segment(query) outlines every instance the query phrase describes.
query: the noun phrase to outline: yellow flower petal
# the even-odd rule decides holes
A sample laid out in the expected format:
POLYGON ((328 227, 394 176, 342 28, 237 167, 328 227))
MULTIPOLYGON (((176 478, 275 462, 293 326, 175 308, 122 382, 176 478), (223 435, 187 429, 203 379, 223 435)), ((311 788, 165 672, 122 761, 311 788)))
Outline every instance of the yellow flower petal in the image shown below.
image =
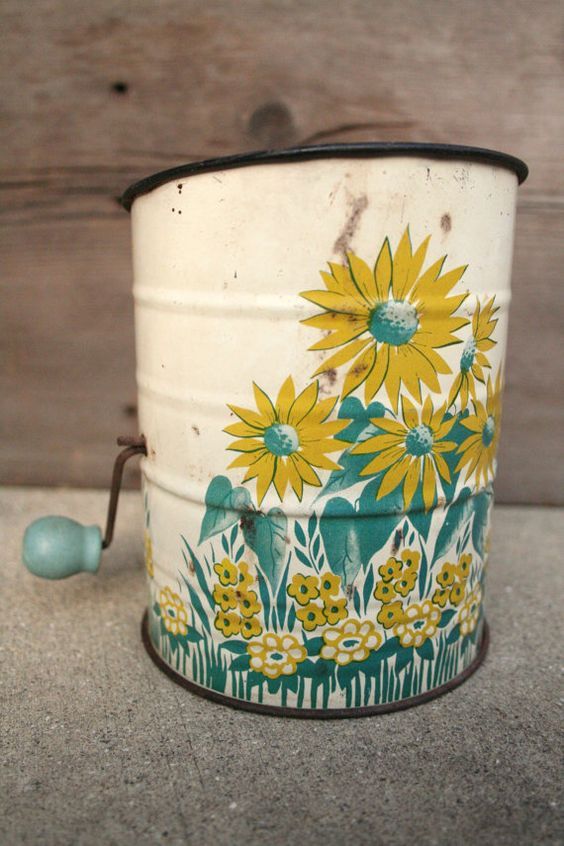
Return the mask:
POLYGON ((426 512, 432 507, 434 501, 436 490, 435 472, 432 461, 429 455, 424 455, 423 482, 423 499, 426 512))
POLYGON ((351 252, 347 254, 351 275, 356 286, 368 304, 372 306, 377 301, 377 292, 376 283, 373 273, 365 262, 351 252))
POLYGON ((232 442, 226 449, 230 451, 249 452, 256 452, 265 448, 264 441, 252 438, 245 438, 232 442))
POLYGON ((310 465, 303 459, 299 453, 295 453, 290 456, 290 458, 303 481, 310 485, 318 487, 321 486, 321 481, 310 465))
POLYGON ((338 293, 331 291, 315 290, 301 292, 301 296, 305 299, 323 308, 327 311, 336 312, 340 314, 351 315, 363 315, 367 313, 369 307, 360 306, 358 302, 347 294, 338 293))
POLYGON ((379 390, 385 379, 388 367, 389 357, 389 347, 385 345, 379 347, 376 351, 376 358, 375 363, 365 382, 365 402, 368 403, 375 395, 379 390))
POLYGON ((408 471, 413 458, 411 455, 406 455, 398 461, 387 471, 382 479, 377 495, 377 499, 381 499, 395 489, 403 480, 408 471))
POLYGON ((344 381, 342 395, 343 400, 347 396, 366 380, 374 364, 376 356, 375 346, 371 346, 361 353, 353 364, 344 381))
POLYGON ((271 425, 276 419, 276 411, 269 398, 266 394, 257 384, 253 382, 253 389, 257 408, 267 425, 271 425))
POLYGON ((230 425, 224 428, 224 432, 235 437, 257 437, 263 434, 264 429, 258 429, 248 425, 247 423, 241 421, 230 425))
POLYGON ((278 414, 279 420, 285 424, 287 421, 289 412, 295 398, 295 389, 293 379, 289 375, 282 385, 279 391, 276 402, 276 407, 278 414))
POLYGON ((392 258, 390 246, 388 238, 386 238, 382 246, 375 265, 374 274, 377 289, 378 299, 383 302, 388 299, 388 294, 392 279, 392 258))
POLYGON ((319 388, 318 382, 316 381, 311 384, 300 394, 295 399, 289 411, 287 421, 290 426, 297 426, 306 417, 316 404, 319 388))
POLYGON ((348 319, 339 328, 330 335, 323 338, 309 347, 309 350, 313 351, 331 349, 338 347, 353 340, 366 331, 368 327, 366 318, 359 318, 348 319))
POLYGON ((260 467, 256 467, 259 471, 257 477, 257 501, 259 506, 260 506, 268 489, 273 481, 276 468, 276 457, 269 453, 266 453, 260 461, 260 467))
POLYGON ((405 477, 403 491, 404 507, 407 512, 412 501, 419 481, 420 473, 420 462, 416 461, 412 461, 405 477))
MULTIPOLYGON (((401 399, 402 405, 402 416, 408 428, 413 429, 419 425, 419 416, 416 409, 407 396, 403 395, 401 399)), ((423 422, 428 422, 424 420, 423 422)))
POLYGON ((405 455, 405 448, 403 445, 399 447, 390 448, 379 454, 366 465, 360 473, 361 476, 377 474, 395 464, 401 457, 405 455))
POLYGON ((351 342, 324 361, 322 365, 312 374, 314 377, 331 369, 340 367, 354 357, 363 350, 366 345, 370 343, 370 338, 356 340, 351 342))
POLYGON ((268 426, 268 421, 264 420, 261 415, 254 411, 233 405, 228 405, 228 408, 232 411, 242 420, 250 426, 256 429, 263 430, 268 426))
POLYGON ((403 300, 408 289, 408 278, 411 265, 412 253, 409 232, 409 226, 404 231, 393 258, 392 289, 394 299, 399 300, 403 300))
POLYGON ((278 458, 274 475, 274 486, 281 501, 283 501, 288 482, 288 476, 287 463, 283 458, 278 458))
POLYGON ((428 394, 422 407, 421 419, 422 423, 432 428, 431 424, 433 416, 433 404, 431 399, 428 394))

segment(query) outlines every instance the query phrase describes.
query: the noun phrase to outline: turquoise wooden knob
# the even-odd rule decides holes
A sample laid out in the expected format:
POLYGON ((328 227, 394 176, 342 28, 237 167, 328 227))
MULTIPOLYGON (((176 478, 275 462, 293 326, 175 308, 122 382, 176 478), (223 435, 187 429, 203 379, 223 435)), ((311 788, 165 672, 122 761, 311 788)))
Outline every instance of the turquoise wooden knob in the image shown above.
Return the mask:
POLYGON ((57 516, 48 516, 35 521, 26 528, 23 541, 23 562, 29 571, 38 576, 49 579, 61 579, 83 571, 96 572, 99 566, 102 550, 102 535, 98 526, 85 526, 69 518, 57 516))

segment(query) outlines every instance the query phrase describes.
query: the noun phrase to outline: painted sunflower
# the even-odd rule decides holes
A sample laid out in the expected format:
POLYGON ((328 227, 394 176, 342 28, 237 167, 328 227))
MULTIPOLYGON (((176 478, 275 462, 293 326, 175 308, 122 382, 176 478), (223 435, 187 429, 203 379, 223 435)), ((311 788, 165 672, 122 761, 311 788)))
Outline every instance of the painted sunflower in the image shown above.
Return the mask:
POLYGON ((229 468, 244 467, 248 468, 243 482, 257 478, 257 497, 259 506, 272 483, 281 501, 289 484, 300 501, 302 499, 304 483, 318 488, 322 484, 314 468, 337 471, 341 467, 326 454, 343 450, 343 442, 333 438, 349 424, 348 420, 327 420, 337 401, 337 397, 318 400, 319 386, 316 380, 296 397, 293 379, 290 375, 282 386, 274 404, 260 387, 253 383, 255 400, 258 411, 232 406, 228 406, 241 420, 225 428, 225 432, 238 438, 226 449, 243 453, 230 464, 229 468))
POLYGON ((456 421, 455 416, 445 420, 446 403, 435 412, 431 398, 428 396, 419 412, 406 396, 402 395, 401 402, 402 422, 387 418, 377 418, 370 421, 385 433, 368 438, 351 449, 353 454, 376 454, 361 472, 361 476, 384 472, 376 499, 381 499, 403 483, 403 499, 405 511, 409 508, 420 481, 422 481, 422 492, 425 509, 429 510, 434 503, 439 475, 447 484, 451 482, 450 470, 442 454, 456 449, 456 442, 444 440, 456 421))
POLYGON ((465 265, 443 273, 444 255, 422 272, 429 241, 428 236, 413 253, 408 227, 405 231, 393 256, 388 239, 384 241, 373 270, 360 258, 349 252, 347 265, 329 263, 330 272, 320 272, 327 289, 302 292, 301 296, 322 308, 324 313, 302 320, 304 324, 322 330, 325 337, 311 346, 310 350, 326 350, 341 348, 319 367, 313 376, 351 362, 341 393, 344 398, 363 384, 366 402, 373 398, 384 384, 394 410, 398 410, 400 383, 404 385, 417 402, 421 402, 421 381, 433 392, 441 391, 437 374, 450 374, 451 370, 437 349, 462 342, 454 333, 468 324, 468 320, 454 315, 468 294, 448 295, 466 270, 465 265))
POLYGON ((468 404, 469 395, 476 401, 476 379, 485 384, 485 376, 483 368, 491 368, 486 352, 494 347, 496 343, 491 337, 499 319, 493 317, 500 309, 494 306, 495 297, 493 297, 481 309, 479 300, 472 319, 472 336, 465 342, 460 360, 460 370, 454 381, 450 390, 448 403, 450 408, 460 394, 461 411, 465 409, 468 404))
POLYGON ((472 433, 459 446, 457 452, 462 454, 456 468, 457 472, 466 467, 466 480, 475 472, 476 487, 480 487, 480 481, 482 477, 484 486, 493 480, 495 473, 495 459, 499 440, 501 417, 502 376, 499 368, 494 387, 490 376, 487 382, 487 393, 485 405, 477 400, 473 400, 475 414, 460 418, 460 423, 472 433))

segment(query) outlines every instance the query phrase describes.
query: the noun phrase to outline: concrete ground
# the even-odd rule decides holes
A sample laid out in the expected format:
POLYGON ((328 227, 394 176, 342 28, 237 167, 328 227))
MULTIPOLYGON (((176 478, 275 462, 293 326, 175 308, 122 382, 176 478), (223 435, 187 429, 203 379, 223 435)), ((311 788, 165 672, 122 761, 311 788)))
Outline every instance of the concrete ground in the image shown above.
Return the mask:
POLYGON ((68 514, 84 522, 100 523, 105 517, 107 497, 104 492, 6 489, 0 493, 4 558, 0 604, 1 721, 0 843, 7 845, 167 844, 299 846, 469 844, 508 846, 564 843, 558 776, 561 763, 559 667, 563 637, 561 612, 563 512, 555 509, 496 507, 490 564, 488 606, 492 643, 485 665, 464 685, 440 699, 407 711, 359 720, 307 721, 260 716, 220 706, 192 695, 172 682, 151 663, 140 642, 139 625, 145 599, 140 495, 122 494, 115 541, 98 576, 81 575, 60 583, 44 582, 28 574, 19 563, 21 535, 28 521, 48 513, 68 514))

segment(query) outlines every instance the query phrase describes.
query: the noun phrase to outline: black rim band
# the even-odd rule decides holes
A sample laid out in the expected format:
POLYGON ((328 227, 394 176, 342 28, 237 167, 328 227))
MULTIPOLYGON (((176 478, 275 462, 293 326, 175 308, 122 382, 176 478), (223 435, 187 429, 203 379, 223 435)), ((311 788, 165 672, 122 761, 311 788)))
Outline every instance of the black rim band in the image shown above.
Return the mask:
POLYGON ((478 162, 509 169, 516 174, 519 184, 526 180, 528 173, 528 167, 523 161, 509 154, 483 148, 446 144, 390 142, 386 143, 367 142, 365 143, 316 145, 275 150, 259 151, 211 159, 182 165, 153 174, 131 185, 121 197, 121 202, 125 209, 129 211, 135 199, 168 182, 200 174, 242 167, 252 165, 276 164, 324 158, 374 158, 390 156, 410 156, 416 158, 429 158, 478 162))
POLYGON ((150 638, 148 622, 148 612, 146 609, 141 624, 141 637, 146 650, 156 666, 177 683, 197 695, 230 707, 267 715, 312 719, 333 719, 370 716, 408 709, 436 698, 451 691, 460 685, 476 671, 486 656, 489 645, 489 625, 484 621, 482 637, 478 653, 470 665, 461 673, 443 685, 413 697, 395 702, 371 706, 331 709, 317 709, 295 708, 262 704, 233 698, 196 684, 186 679, 170 667, 157 652, 150 638))

